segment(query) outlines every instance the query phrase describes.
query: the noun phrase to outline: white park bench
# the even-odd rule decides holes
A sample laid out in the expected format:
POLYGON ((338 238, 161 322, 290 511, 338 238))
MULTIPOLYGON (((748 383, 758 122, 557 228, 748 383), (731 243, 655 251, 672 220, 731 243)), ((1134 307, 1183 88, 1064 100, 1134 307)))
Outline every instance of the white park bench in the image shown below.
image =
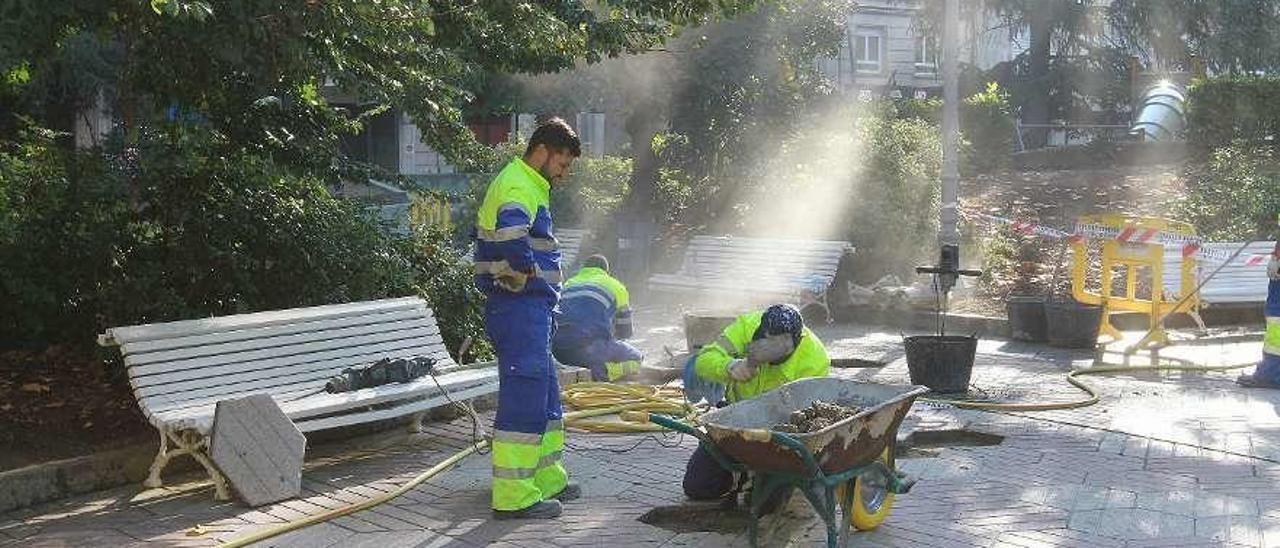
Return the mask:
POLYGON ((556 228, 554 234, 558 244, 558 248, 561 254, 561 266, 566 278, 571 275, 576 269, 579 254, 582 243, 589 237, 589 231, 582 229, 556 228))
MULTIPOLYGON (((1260 241, 1249 244, 1230 264, 1225 266, 1200 289, 1200 299, 1207 306, 1236 305, 1246 305, 1264 303, 1267 297, 1269 279, 1266 272, 1266 261, 1253 265, 1246 265, 1245 260, 1254 255, 1269 255, 1275 247, 1275 241, 1260 241)), ((1175 250, 1166 250, 1164 262, 1164 274, 1163 283, 1166 299, 1173 299, 1182 297, 1181 278, 1181 255, 1175 250)), ((1202 248, 1230 255, 1242 246, 1245 242, 1227 242, 1223 243, 1205 243, 1202 248)), ((1219 267, 1217 263, 1202 261, 1197 264, 1197 284, 1210 276, 1219 267)))
POLYGON ((682 266, 677 272, 650 276, 648 287, 655 291, 694 292, 710 298, 747 299, 755 301, 794 300, 803 305, 816 304, 831 318, 827 292, 835 277, 842 255, 853 248, 851 243, 843 241, 753 238, 726 236, 695 236, 688 245, 682 266))
POLYGON ((146 418, 160 433, 160 448, 144 485, 161 487, 161 472, 171 458, 188 453, 207 469, 220 501, 229 497, 225 479, 209 457, 209 438, 218 401, 258 394, 269 394, 300 431, 307 432, 414 415, 411 428, 419 429, 424 412, 448 404, 497 392, 497 373, 493 363, 459 367, 448 355, 432 312, 423 299, 409 297, 113 328, 99 336, 99 344, 120 346, 131 388, 146 418), (347 368, 387 358, 406 358, 425 355, 436 359, 437 374, 411 381, 334 394, 324 392, 326 380, 347 368))

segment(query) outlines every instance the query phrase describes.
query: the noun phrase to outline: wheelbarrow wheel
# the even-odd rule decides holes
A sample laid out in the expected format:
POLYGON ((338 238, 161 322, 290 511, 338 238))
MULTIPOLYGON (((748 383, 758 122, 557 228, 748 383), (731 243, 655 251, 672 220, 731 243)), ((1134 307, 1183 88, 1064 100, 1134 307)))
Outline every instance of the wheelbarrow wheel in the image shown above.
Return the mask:
MULTIPOLYGON (((842 486, 837 495, 842 507, 845 518, 850 521, 854 528, 864 531, 873 529, 880 525, 890 514, 895 496, 889 489, 889 478, 882 471, 873 468, 842 486), (850 499, 844 491, 845 486, 852 486, 853 494, 850 499)), ((879 460, 885 464, 890 471, 894 470, 893 446, 886 447, 879 460)))

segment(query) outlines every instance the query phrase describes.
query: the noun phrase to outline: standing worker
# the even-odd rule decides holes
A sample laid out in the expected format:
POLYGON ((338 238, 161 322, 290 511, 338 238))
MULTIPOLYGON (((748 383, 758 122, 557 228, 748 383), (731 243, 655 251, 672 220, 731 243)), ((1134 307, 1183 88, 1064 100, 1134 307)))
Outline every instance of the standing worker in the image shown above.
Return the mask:
POLYGON ((1280 388, 1280 242, 1277 242, 1267 267, 1269 280, 1267 297, 1264 311, 1266 323, 1263 348, 1263 357, 1253 373, 1240 375, 1236 382, 1242 386, 1256 388, 1280 388))
POLYGON ((564 434, 557 374, 550 350, 561 279, 557 247, 549 207, 550 186, 566 175, 572 162, 580 155, 580 139, 563 120, 556 118, 542 124, 534 131, 523 158, 513 158, 490 184, 477 215, 475 262, 475 284, 487 297, 485 309, 486 331, 494 344, 499 364, 499 398, 492 443, 492 508, 495 519, 556 518, 562 513, 561 502, 580 497, 580 487, 571 483, 561 462, 564 434))
POLYGON ((643 355, 639 350, 619 339, 629 338, 632 334, 631 314, 628 291, 622 283, 610 275, 608 261, 603 255, 592 255, 584 260, 582 268, 565 283, 561 301, 561 312, 552 346, 554 357, 564 364, 586 368, 591 371, 593 380, 613 382, 625 376, 638 372, 643 355))
MULTIPOLYGON (((724 385, 724 396, 729 404, 749 399, 801 378, 828 376, 830 367, 830 360, 822 343, 812 331, 805 327, 799 310, 788 304, 774 304, 764 311, 744 314, 731 323, 714 342, 704 345, 690 365, 696 384, 724 385)), ((693 500, 712 500, 727 496, 735 487, 734 474, 721 466, 708 452, 698 447, 687 464, 682 484, 686 495, 693 500)))

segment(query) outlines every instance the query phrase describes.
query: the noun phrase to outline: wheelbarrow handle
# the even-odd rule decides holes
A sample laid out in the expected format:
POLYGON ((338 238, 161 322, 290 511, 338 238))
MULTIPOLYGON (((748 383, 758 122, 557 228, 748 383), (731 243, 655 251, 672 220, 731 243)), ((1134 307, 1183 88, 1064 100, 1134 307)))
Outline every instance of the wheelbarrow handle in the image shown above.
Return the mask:
POLYGON ((743 467, 722 452, 705 432, 683 421, 671 416, 654 413, 648 413, 648 420, 653 423, 680 433, 690 435, 699 441, 701 447, 719 464, 728 471, 743 471, 743 467))
POLYGON ((686 423, 671 416, 654 413, 648 413, 647 416, 648 421, 668 429, 697 437, 702 440, 703 433, 686 423))

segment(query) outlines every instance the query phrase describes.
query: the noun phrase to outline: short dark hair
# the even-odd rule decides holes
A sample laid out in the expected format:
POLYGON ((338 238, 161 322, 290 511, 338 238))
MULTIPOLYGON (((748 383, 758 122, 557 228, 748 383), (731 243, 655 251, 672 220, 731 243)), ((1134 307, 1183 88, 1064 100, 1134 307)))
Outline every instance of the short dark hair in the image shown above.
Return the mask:
POLYGON ((584 268, 592 267, 601 269, 607 272, 609 271, 609 264, 607 259, 604 255, 596 254, 588 257, 583 261, 582 266, 584 268))
POLYGON ((581 141, 569 124, 559 117, 555 117, 548 120, 539 125, 532 135, 525 152, 526 156, 530 155, 538 145, 544 145, 555 151, 567 151, 575 157, 581 156, 581 141))

